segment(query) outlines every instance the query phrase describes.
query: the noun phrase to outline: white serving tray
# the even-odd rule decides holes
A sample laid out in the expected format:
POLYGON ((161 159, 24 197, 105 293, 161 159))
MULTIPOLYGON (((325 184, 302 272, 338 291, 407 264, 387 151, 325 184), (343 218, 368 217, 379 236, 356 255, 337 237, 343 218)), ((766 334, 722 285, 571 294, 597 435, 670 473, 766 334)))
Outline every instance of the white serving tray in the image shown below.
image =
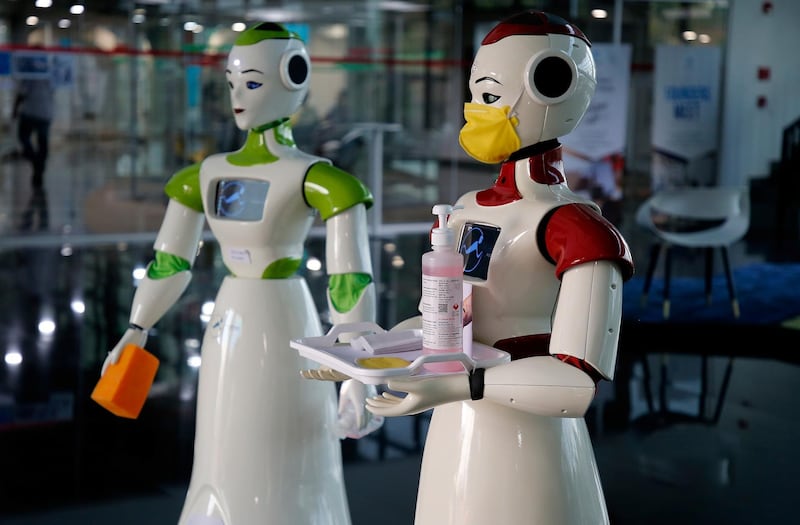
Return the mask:
MULTIPOLYGON (((302 338, 290 341, 290 346, 298 351, 300 355, 367 384, 375 385, 386 384, 389 379, 406 376, 431 377, 463 372, 439 372, 431 371, 423 367, 424 363, 451 361, 461 362, 467 370, 492 367, 510 361, 510 356, 507 352, 473 341, 472 356, 462 353, 423 355, 421 350, 416 350, 375 355, 365 350, 352 347, 349 343, 338 342, 338 336, 342 333, 355 332, 380 334, 389 332, 374 323, 344 323, 332 327, 326 335, 302 338), (355 360, 369 357, 398 357, 410 361, 406 367, 373 369, 360 366, 355 360)), ((421 340, 421 330, 417 331, 421 340)))

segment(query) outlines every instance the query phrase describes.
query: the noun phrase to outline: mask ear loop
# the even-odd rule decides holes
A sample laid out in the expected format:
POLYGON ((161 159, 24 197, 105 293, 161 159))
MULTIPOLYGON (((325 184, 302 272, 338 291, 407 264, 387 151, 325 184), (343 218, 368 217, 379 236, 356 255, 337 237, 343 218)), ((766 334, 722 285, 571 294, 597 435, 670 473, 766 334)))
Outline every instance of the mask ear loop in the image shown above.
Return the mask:
POLYGON ((508 116, 509 120, 514 119, 517 117, 516 109, 525 91, 525 87, 523 83, 522 88, 513 103, 509 108, 508 116))

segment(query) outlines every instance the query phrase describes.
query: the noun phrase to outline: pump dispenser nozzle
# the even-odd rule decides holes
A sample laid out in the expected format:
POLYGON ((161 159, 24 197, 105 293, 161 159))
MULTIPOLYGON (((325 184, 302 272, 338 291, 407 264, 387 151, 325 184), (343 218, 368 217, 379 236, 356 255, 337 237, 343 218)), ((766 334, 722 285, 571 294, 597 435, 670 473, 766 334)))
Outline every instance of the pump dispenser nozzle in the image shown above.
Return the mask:
POLYGON ((438 216, 438 226, 432 230, 431 237, 431 243, 432 247, 439 247, 454 246, 454 236, 452 231, 447 226, 447 218, 453 210, 452 206, 448 204, 438 204, 433 206, 432 213, 438 216))

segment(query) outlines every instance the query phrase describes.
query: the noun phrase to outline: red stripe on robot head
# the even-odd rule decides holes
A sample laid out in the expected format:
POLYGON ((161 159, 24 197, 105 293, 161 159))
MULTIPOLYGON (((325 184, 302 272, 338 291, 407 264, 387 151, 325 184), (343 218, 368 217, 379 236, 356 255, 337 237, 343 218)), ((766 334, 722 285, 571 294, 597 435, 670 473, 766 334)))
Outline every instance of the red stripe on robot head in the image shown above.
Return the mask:
POLYGON ((532 10, 516 14, 503 20, 486 35, 481 44, 485 45, 494 43, 508 36, 521 35, 539 35, 558 34, 577 37, 582 39, 591 47, 590 41, 579 28, 560 17, 539 11, 532 10))

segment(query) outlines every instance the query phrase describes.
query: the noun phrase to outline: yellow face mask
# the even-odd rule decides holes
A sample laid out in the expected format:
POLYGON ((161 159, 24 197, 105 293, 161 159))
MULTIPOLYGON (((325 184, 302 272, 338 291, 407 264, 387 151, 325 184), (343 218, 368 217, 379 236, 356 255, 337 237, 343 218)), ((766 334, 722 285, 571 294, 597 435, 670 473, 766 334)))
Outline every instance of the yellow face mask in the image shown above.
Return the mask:
POLYGON ((510 154, 520 149, 520 139, 514 128, 520 123, 516 116, 509 117, 511 106, 505 106, 501 108, 470 102, 464 104, 464 116, 466 123, 461 130, 459 136, 459 143, 467 154, 479 161, 492 164, 500 162, 508 158, 510 154))

